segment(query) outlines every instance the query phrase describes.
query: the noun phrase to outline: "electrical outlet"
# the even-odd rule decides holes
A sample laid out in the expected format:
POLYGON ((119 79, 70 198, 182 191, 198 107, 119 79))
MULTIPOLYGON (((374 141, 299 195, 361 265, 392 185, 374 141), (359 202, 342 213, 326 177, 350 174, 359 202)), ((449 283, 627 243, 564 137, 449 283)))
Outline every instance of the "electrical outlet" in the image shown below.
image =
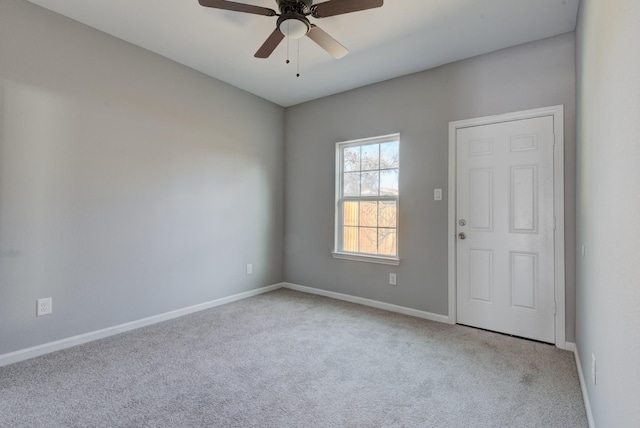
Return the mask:
POLYGON ((397 285, 396 277, 396 273, 390 273, 389 276, 389 284, 392 285, 397 285))
POLYGON ((596 385, 596 379, 597 381, 596 372, 596 359, 595 354, 592 354, 592 381, 593 385, 596 385))
POLYGON ((247 264, 246 267, 246 273, 247 275, 251 275, 253 272, 252 264, 247 264))
POLYGON ((45 298, 39 299, 37 301, 36 316, 41 316, 49 314, 53 313, 52 312, 52 299, 50 296, 49 298, 45 298))

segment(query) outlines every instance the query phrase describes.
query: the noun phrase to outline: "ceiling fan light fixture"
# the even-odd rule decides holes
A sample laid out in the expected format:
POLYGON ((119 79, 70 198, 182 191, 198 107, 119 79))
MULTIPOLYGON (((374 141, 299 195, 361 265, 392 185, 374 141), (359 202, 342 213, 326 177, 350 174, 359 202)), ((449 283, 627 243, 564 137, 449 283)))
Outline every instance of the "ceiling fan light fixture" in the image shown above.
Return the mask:
POLYGON ((278 29, 287 37, 294 39, 299 39, 303 37, 308 33, 310 29, 310 25, 308 21, 304 18, 292 17, 285 17, 283 16, 281 20, 278 21, 278 29))

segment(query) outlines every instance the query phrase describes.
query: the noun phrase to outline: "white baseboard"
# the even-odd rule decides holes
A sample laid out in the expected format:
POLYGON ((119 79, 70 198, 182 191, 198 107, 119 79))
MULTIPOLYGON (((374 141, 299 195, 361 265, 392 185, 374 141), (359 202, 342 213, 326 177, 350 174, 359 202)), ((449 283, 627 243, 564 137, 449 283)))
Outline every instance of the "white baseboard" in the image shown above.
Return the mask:
POLYGON ((575 357, 580 385, 582 393, 587 416, 587 420, 590 428, 595 428, 595 424, 594 421, 586 384, 586 380, 584 376, 577 346, 573 343, 567 342, 568 345, 571 345, 575 357))
POLYGON ((289 283, 282 283, 282 287, 294 290, 323 296, 335 299, 363 305, 380 309, 412 316, 438 322, 451 324, 448 316, 428 312, 387 303, 350 295, 310 287, 289 283))
POLYGON ((272 285, 210 301, 184 308, 153 316, 107 328, 71 337, 0 355, 0 367, 46 354, 71 347, 150 325, 232 302, 275 290, 283 287, 282 283, 272 285))
MULTIPOLYGON (((302 292, 319 295, 331 298, 421 318, 433 321, 451 324, 450 317, 369 299, 290 283, 283 282, 207 302, 126 323, 111 327, 75 336, 0 355, 0 367, 71 347, 168 320, 254 296, 276 290, 280 288, 286 288, 302 292)), ((565 342, 563 349, 574 352, 580 385, 586 410, 588 423, 590 428, 595 428, 589 397, 577 347, 573 342, 565 342)))

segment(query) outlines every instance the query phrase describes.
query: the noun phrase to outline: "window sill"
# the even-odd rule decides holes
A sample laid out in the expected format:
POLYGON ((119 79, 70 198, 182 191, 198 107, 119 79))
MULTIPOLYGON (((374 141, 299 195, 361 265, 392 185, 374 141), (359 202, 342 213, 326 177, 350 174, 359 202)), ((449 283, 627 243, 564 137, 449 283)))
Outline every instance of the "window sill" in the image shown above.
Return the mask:
POLYGON ((331 252, 333 258, 347 260, 364 262, 380 264, 398 266, 400 263, 400 259, 396 257, 385 257, 369 255, 356 254, 352 253, 336 252, 331 252))

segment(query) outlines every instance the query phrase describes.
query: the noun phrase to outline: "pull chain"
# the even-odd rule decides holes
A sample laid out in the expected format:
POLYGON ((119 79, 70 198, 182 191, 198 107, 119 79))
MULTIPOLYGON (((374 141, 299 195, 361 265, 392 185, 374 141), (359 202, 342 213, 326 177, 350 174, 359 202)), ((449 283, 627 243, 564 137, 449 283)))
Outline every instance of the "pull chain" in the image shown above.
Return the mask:
POLYGON ((297 42, 297 72, 296 77, 300 77, 300 39, 298 39, 297 42))
MULTIPOLYGON (((288 64, 290 63, 289 56, 289 37, 286 37, 287 41, 287 51, 286 64, 288 64)), ((289 21, 287 21, 287 31, 289 34, 289 25, 290 25, 289 21)))
MULTIPOLYGON (((300 39, 297 39, 297 54, 296 77, 300 77, 300 39)), ((287 48, 286 57, 286 64, 290 64, 290 37, 287 36, 286 39, 287 48)), ((289 28, 287 28, 287 34, 289 34, 289 28)), ((290 25, 288 21, 287 23, 287 27, 290 25)))

